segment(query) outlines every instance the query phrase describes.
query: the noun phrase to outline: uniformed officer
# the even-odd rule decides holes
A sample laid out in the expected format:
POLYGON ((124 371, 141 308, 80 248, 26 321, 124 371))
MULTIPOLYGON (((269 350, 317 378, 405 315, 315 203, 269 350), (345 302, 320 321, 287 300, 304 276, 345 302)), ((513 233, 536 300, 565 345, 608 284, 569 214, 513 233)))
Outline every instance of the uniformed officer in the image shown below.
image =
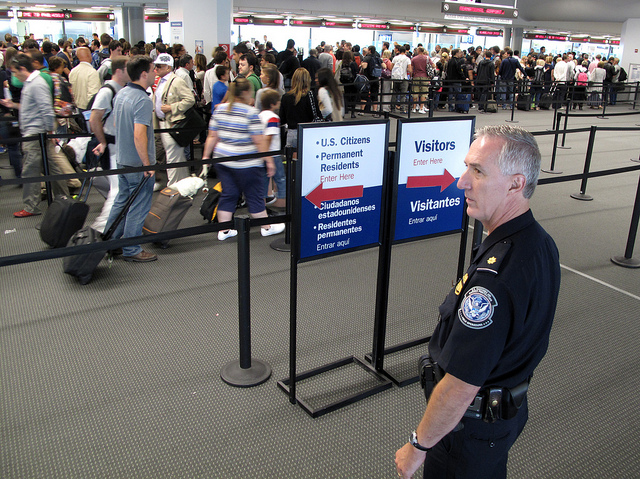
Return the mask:
MULTIPOLYGON (((439 308, 440 318, 430 341, 425 371, 432 373, 433 385, 424 416, 408 443, 396 452, 397 473, 401 477, 410 478, 424 461, 424 478, 505 478, 508 452, 525 425, 528 415, 526 392, 534 369, 546 353, 549 335, 556 307, 560 281, 558 252, 553 240, 535 220, 529 208, 529 200, 535 190, 540 168, 540 153, 534 137, 523 129, 510 126, 491 126, 479 130, 465 160, 466 169, 458 181, 458 187, 465 191, 468 216, 480 221, 488 235, 474 253, 470 267, 439 308)), ((428 376, 425 396, 430 388, 428 376)))

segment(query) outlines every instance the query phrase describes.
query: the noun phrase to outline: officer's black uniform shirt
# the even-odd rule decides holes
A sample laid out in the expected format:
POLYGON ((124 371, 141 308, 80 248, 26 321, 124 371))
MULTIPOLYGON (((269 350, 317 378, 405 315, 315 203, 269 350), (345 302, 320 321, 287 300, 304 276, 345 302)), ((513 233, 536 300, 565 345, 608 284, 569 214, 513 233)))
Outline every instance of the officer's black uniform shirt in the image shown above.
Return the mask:
POLYGON ((480 245, 466 274, 449 294, 439 309, 440 318, 429 344, 430 355, 446 372, 465 382, 480 387, 487 386, 514 387, 529 378, 547 350, 549 335, 556 307, 560 281, 560 270, 558 252, 554 241, 537 222, 530 211, 496 228, 480 245))

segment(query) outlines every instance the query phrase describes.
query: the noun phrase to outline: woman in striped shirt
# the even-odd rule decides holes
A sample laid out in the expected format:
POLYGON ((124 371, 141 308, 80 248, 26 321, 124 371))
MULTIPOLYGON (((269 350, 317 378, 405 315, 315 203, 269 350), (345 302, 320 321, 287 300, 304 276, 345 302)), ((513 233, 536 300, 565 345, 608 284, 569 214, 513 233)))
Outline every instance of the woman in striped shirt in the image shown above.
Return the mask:
MULTIPOLYGON (((222 103, 215 110, 211 118, 202 160, 210 159, 212 154, 216 158, 230 157, 268 151, 268 139, 263 134, 263 127, 258 115, 258 111, 250 105, 253 99, 253 89, 251 83, 243 78, 239 78, 229 86, 229 103, 222 103)), ((262 218, 267 217, 264 195, 264 178, 273 176, 275 169, 273 157, 265 157, 227 161, 215 164, 217 175, 222 183, 222 191, 218 206, 218 220, 222 222, 231 221, 239 199, 244 194, 250 215, 254 218, 262 218)), ((270 236, 284 231, 284 224, 262 225, 261 232, 262 236, 270 236)), ((221 241, 237 235, 237 230, 220 230, 217 238, 221 241)))

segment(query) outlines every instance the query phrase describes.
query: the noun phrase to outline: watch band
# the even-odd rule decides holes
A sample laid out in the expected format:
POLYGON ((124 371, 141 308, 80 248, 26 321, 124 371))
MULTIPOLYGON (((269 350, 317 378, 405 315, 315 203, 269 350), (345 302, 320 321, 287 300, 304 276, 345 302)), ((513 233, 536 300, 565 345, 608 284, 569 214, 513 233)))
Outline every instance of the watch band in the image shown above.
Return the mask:
POLYGON ((410 440, 410 444, 417 449, 423 451, 423 452, 427 452, 431 450, 431 448, 427 448, 419 444, 416 431, 411 432, 410 440))

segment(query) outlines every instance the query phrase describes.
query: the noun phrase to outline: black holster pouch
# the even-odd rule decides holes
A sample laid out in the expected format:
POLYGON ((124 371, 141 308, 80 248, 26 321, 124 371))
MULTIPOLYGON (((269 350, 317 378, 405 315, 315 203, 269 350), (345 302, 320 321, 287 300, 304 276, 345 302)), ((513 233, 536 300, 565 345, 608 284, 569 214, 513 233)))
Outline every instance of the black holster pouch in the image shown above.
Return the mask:
POLYGON ((424 393, 427 403, 431 395, 436 384, 441 380, 444 375, 443 371, 430 357, 429 353, 425 354, 419 358, 418 370, 420 383, 424 393))

